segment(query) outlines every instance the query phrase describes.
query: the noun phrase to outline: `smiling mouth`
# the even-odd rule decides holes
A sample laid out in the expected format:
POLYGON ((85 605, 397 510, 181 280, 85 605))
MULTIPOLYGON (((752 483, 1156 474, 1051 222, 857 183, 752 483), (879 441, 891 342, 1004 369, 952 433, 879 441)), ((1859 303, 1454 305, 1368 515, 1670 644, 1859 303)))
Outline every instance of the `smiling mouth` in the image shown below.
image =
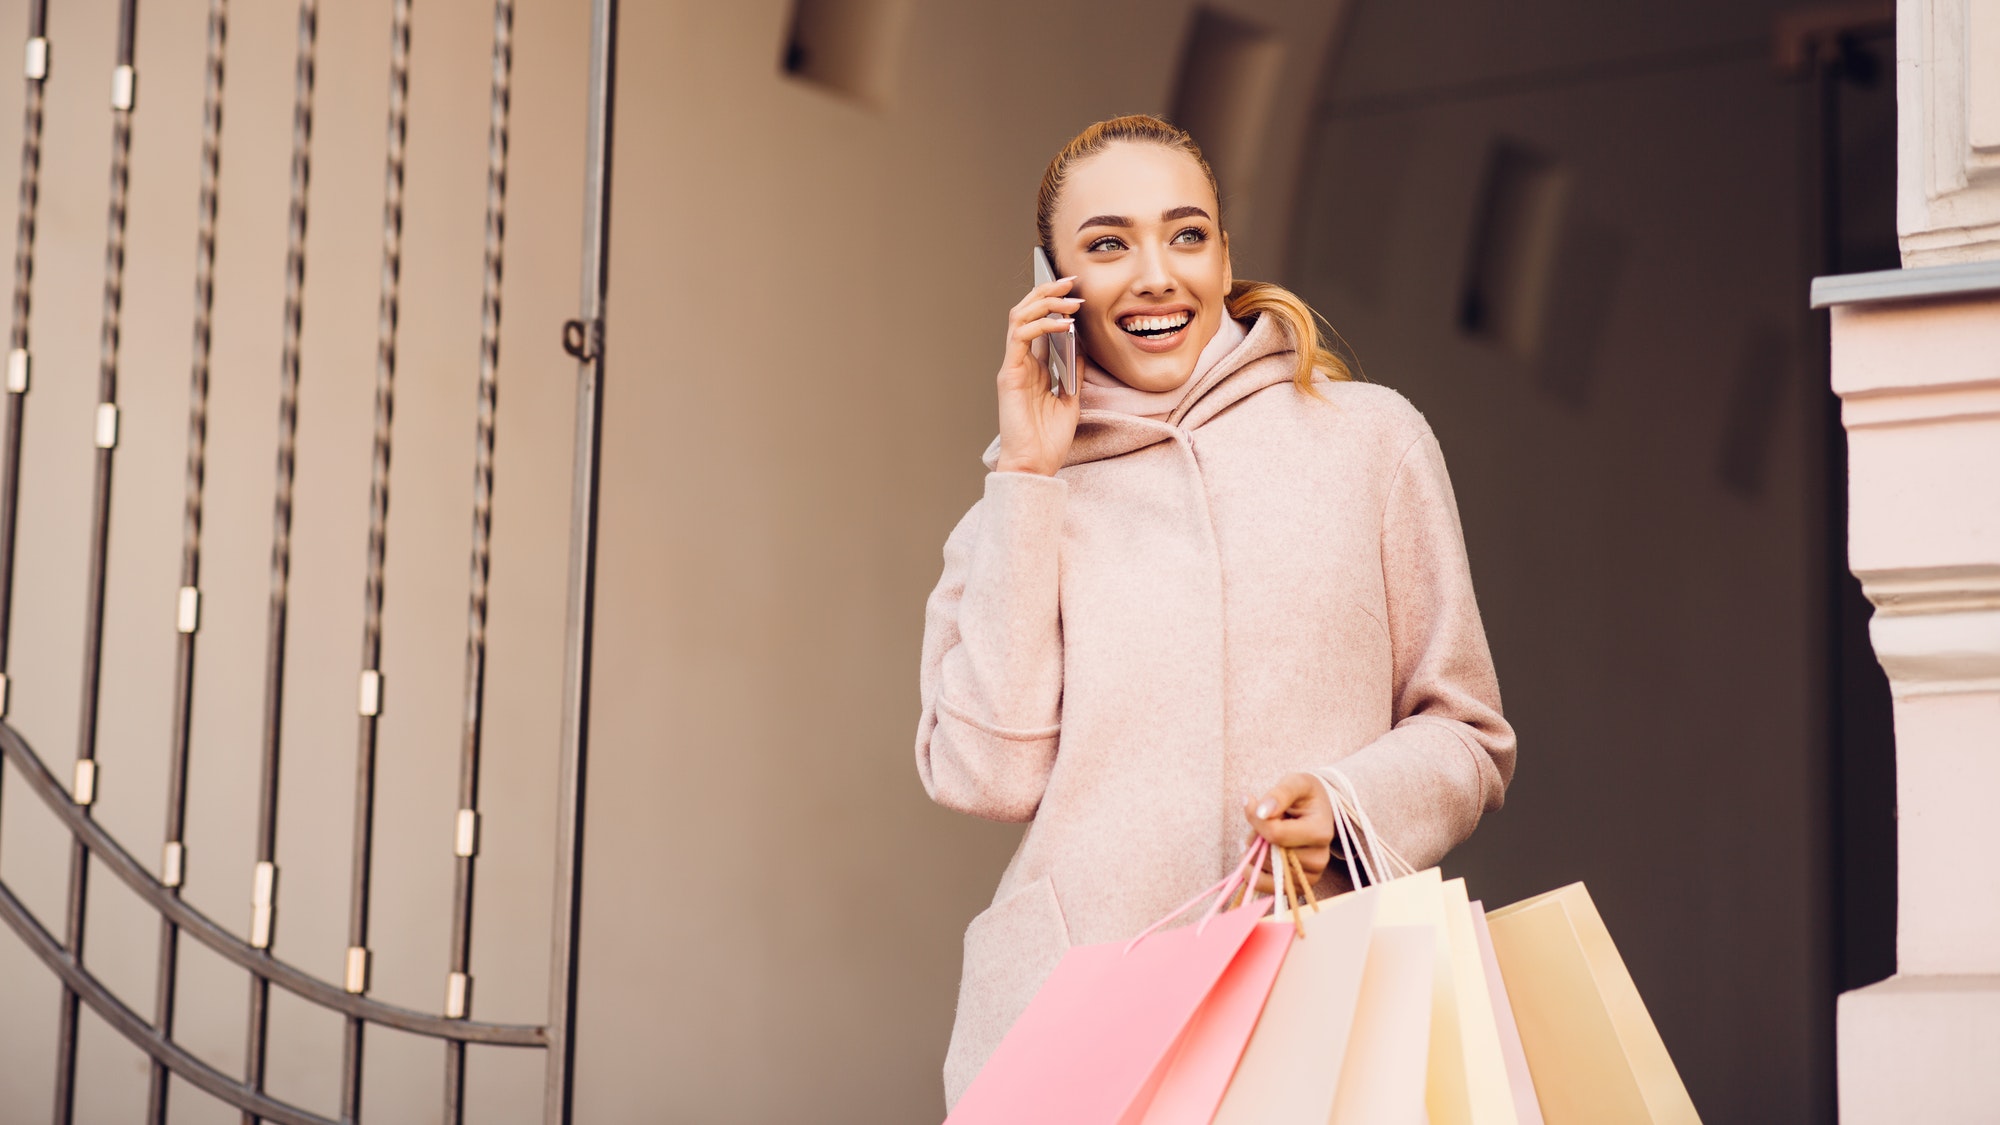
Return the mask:
POLYGON ((1165 340, 1173 337, 1191 323, 1193 316, 1191 312, 1184 310, 1161 316, 1133 316, 1119 320, 1119 327, 1128 334, 1149 340, 1165 340))

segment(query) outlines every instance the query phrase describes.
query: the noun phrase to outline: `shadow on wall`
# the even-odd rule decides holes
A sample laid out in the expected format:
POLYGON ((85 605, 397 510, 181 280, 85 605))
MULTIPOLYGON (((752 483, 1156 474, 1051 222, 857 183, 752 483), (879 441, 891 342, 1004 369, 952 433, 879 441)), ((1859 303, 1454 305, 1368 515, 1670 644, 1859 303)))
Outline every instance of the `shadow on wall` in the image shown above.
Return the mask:
MULTIPOLYGON (((1483 611, 1522 756, 1508 806, 1446 863, 1498 902, 1587 879, 1702 1113, 1716 1120, 1832 1121, 1832 994, 1890 971, 1894 876, 1878 855, 1893 840, 1885 682, 1856 640, 1844 558, 1844 472, 1827 458, 1841 446, 1804 292, 1819 253, 1820 172, 1799 160, 1823 129, 1820 87, 1787 79, 1772 66, 1774 5, 1592 7, 1548 1, 1499 11, 1462 3, 1447 13, 1371 2, 1357 7, 1314 122, 1293 273, 1301 290, 1357 347, 1372 378, 1403 391, 1427 414, 1450 461, 1483 611)), ((1892 234, 1893 133, 1835 129, 1853 166, 1835 228, 1892 234)), ((1879 119, 1894 92, 1851 82, 1838 124, 1879 119)))

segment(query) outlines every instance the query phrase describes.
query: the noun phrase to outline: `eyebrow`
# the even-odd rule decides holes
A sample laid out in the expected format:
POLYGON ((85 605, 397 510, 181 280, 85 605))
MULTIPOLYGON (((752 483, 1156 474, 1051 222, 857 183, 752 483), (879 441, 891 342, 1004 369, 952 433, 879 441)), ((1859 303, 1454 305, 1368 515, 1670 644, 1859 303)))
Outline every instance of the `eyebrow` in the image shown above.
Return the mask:
MULTIPOLYGON (((1134 224, 1129 218, 1117 215, 1097 215, 1086 220, 1076 229, 1081 230, 1095 226, 1105 226, 1121 228, 1131 228, 1134 224)), ((1170 222, 1178 219, 1197 216, 1213 221, 1212 217, 1202 208, 1192 205, 1184 205, 1164 211, 1161 216, 1161 222, 1170 222)))

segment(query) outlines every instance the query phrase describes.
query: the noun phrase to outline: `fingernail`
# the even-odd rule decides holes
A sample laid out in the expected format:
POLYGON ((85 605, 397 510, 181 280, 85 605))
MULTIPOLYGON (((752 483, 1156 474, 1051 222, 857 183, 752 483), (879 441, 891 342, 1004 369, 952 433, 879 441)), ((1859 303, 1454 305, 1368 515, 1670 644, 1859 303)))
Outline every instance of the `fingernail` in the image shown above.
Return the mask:
POLYGON ((1269 818, 1275 810, 1272 802, 1266 801, 1257 806, 1256 815, 1261 818, 1269 818))

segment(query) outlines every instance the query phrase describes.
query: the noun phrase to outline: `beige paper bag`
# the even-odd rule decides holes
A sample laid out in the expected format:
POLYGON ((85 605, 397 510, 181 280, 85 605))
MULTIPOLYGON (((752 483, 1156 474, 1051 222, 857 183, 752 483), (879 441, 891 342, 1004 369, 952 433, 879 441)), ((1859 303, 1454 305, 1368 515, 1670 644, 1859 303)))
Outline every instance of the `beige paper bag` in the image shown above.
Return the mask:
POLYGON ((1427 1104, 1431 1125, 1517 1125, 1485 979, 1471 925, 1463 880, 1444 881, 1433 867, 1370 888, 1384 895, 1376 925, 1418 925, 1432 927, 1440 936, 1435 952, 1427 1104))
MULTIPOLYGON (((1329 1118, 1369 954, 1378 896, 1372 888, 1321 902, 1318 912, 1306 907, 1300 915, 1305 935, 1291 945, 1236 1071, 1213 1120, 1216 1125, 1325 1125, 1329 1118)), ((1259 925, 1292 926, 1289 913, 1281 913, 1259 925)))
POLYGON ((1334 1107, 1328 1125, 1425 1125, 1425 1107, 1436 955, 1439 936, 1435 929, 1423 926, 1382 926, 1373 933, 1346 1056, 1341 1065, 1334 1107))
POLYGON ((1546 1125, 1698 1125, 1700 1119, 1632 980, 1583 884, 1576 883, 1489 913, 1489 928, 1546 1125))

